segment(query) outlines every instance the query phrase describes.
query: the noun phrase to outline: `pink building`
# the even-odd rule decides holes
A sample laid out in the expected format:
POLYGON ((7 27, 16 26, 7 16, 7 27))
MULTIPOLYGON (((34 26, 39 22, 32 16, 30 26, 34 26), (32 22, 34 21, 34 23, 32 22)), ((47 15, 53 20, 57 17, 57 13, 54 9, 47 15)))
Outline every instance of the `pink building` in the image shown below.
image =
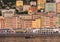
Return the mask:
POLYGON ((56 3, 59 3, 60 1, 60 0, 56 0, 56 3))

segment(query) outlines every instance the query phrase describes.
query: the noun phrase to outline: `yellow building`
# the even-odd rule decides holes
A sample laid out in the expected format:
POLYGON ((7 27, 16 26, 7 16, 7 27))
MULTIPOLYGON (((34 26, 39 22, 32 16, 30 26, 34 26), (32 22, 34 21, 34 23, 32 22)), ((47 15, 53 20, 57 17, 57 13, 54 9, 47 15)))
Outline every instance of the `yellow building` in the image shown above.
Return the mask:
POLYGON ((39 19, 41 18, 37 19, 34 21, 32 21, 32 28, 41 28, 41 19, 39 19))
POLYGON ((32 21, 32 28, 37 28, 36 20, 34 21, 32 21))
POLYGON ((37 8, 38 10, 46 8, 43 6, 45 6, 44 3, 40 5, 43 5, 41 6, 38 4, 37 8))
POLYGON ((45 16, 41 16, 41 26, 43 29, 45 25, 44 21, 45 23, 45 16))
POLYGON ((16 1, 16 5, 17 7, 22 6, 23 6, 23 1, 16 1))
POLYGON ((37 28, 41 28, 41 19, 36 19, 37 28))
POLYGON ((46 0, 37 0, 37 8, 38 10, 46 8, 45 7, 46 0))

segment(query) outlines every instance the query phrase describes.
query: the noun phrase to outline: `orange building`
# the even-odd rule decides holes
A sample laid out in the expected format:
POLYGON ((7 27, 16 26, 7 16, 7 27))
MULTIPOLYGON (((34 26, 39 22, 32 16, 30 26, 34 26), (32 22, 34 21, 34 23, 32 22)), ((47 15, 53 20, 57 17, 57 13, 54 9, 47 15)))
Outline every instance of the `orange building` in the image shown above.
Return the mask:
POLYGON ((5 25, 4 23, 5 27, 6 28, 11 28, 12 24, 12 18, 5 18, 4 21, 5 25))
POLYGON ((0 28, 5 28, 4 25, 4 17, 0 16, 0 28))
POLYGON ((15 16, 13 17, 5 18, 4 23, 5 21, 5 28, 21 28, 20 19, 21 18, 15 16))
POLYGON ((32 28, 32 20, 23 20, 23 23, 22 28, 32 28))
POLYGON ((31 6, 28 11, 28 13, 29 15, 36 14, 36 10, 37 12, 36 7, 31 6))

